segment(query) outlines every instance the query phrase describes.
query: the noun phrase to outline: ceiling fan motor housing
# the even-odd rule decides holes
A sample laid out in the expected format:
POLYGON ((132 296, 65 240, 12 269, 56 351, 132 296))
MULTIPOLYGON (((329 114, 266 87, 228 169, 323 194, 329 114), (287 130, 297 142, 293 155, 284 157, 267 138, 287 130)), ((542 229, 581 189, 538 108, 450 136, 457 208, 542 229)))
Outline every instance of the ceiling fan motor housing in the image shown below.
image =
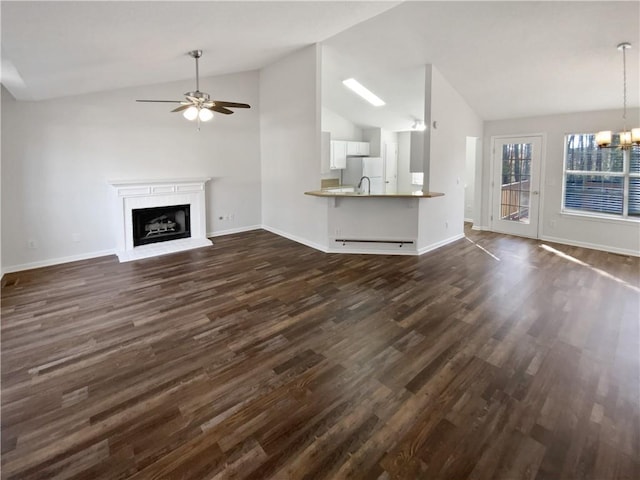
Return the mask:
POLYGON ((197 90, 193 92, 186 92, 184 95, 188 97, 192 97, 203 100, 203 101, 207 101, 210 99, 210 95, 208 93, 199 91, 200 90, 197 90))

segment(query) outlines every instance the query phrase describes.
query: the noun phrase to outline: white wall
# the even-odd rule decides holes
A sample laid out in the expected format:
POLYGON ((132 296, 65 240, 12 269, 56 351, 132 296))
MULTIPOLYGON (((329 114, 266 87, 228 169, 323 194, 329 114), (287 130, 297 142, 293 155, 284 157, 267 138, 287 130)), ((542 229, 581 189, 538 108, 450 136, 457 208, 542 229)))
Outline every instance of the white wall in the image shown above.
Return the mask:
POLYGON ((214 178, 207 186, 207 230, 212 233, 255 226, 261 223, 260 199, 261 195, 259 135, 258 72, 245 73, 200 79, 202 89, 211 93, 213 98, 250 103, 253 107, 227 116, 219 115, 197 132, 194 123, 186 121, 179 113, 169 113, 173 105, 136 103, 135 99, 181 99, 183 93, 193 86, 191 81, 178 82, 36 102, 18 102, 2 88, 2 258, 4 270, 23 268, 110 253, 115 247, 114 223, 108 179, 128 179, 209 176, 214 178), (221 222, 216 218, 224 214, 234 214, 234 219, 221 222), (27 248, 28 240, 33 240, 38 248, 27 248), (72 241, 75 233, 80 241, 72 241))
POLYGON ((262 176, 262 219, 265 228, 291 239, 321 249, 327 249, 327 199, 303 195, 305 191, 316 190, 321 177, 320 142, 321 125, 320 98, 320 50, 317 44, 300 50, 265 68, 260 71, 260 113, 262 176))
POLYGON ((447 81, 437 69, 433 66, 431 80, 426 82, 427 87, 431 84, 431 93, 424 96, 431 99, 430 111, 431 121, 437 122, 437 128, 431 127, 429 155, 427 160, 428 172, 428 190, 446 194, 442 197, 424 200, 420 212, 419 243, 418 247, 422 250, 430 246, 443 244, 452 239, 461 237, 464 233, 464 181, 466 157, 466 136, 482 137, 483 122, 461 96, 447 81))
POLYGON ((382 157, 382 130, 379 128, 369 128, 363 130, 362 140, 369 143, 370 152, 368 156, 377 157, 382 157))
POLYGON ((398 143, 398 134, 397 132, 393 132, 385 129, 381 129, 381 140, 383 145, 386 143, 398 143))
POLYGON ((398 136, 397 132, 392 132, 388 130, 377 127, 364 129, 362 132, 362 141, 368 142, 370 147, 370 152, 369 156, 376 157, 383 157, 384 151, 384 143, 398 143, 398 136))
POLYGON ((322 131, 329 132, 331 133, 331 140, 340 140, 363 141, 363 130, 352 122, 344 117, 325 107, 322 107, 321 112, 321 119, 322 131))
MULTIPOLYGON (((564 155, 564 136, 568 133, 590 133, 607 129, 622 130, 622 112, 618 110, 609 110, 507 120, 485 122, 484 131, 484 146, 482 180, 482 213, 480 219, 484 228, 488 228, 490 211, 490 186, 491 140, 492 136, 531 134, 542 133, 545 138, 545 148, 543 155, 541 190, 541 214, 539 230, 539 238, 611 251, 638 255, 640 250, 640 223, 620 220, 601 220, 561 214, 562 196, 562 178, 564 155)), ((640 109, 630 109, 627 114, 628 119, 627 127, 640 125, 640 109)))

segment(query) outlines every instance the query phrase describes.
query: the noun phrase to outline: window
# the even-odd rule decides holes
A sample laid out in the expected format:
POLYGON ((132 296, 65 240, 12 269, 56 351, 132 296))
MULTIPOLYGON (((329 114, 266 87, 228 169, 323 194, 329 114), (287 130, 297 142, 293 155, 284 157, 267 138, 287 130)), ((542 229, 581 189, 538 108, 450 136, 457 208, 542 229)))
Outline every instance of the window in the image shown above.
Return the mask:
POLYGON ((595 141, 595 134, 569 134, 566 138, 564 177, 563 211, 584 213, 596 216, 603 215, 624 218, 640 219, 640 149, 636 147, 624 150, 615 147, 619 142, 619 135, 613 135, 612 148, 599 148, 595 141))

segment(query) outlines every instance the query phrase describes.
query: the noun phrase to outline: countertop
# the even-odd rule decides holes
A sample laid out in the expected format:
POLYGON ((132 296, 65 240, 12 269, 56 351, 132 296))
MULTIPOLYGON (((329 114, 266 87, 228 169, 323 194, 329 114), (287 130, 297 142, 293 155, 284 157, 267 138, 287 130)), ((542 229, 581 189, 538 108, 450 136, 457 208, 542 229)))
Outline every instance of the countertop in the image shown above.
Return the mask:
POLYGON ((372 194, 353 192, 338 192, 327 190, 318 190, 312 191, 304 192, 305 195, 310 195, 319 197, 340 198, 346 197, 353 198, 430 198, 442 196, 445 194, 444 193, 434 192, 424 192, 420 191, 401 193, 372 193, 372 194))

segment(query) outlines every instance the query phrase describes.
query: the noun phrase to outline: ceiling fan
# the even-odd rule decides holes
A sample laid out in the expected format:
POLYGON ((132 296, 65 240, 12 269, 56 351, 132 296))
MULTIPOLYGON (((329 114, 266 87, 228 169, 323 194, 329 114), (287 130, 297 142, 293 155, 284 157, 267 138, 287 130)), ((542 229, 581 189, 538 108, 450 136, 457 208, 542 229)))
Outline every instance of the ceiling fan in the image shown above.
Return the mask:
POLYGON ((209 93, 199 91, 199 68, 198 61, 202 54, 202 50, 194 50, 187 53, 196 61, 196 90, 194 91, 185 93, 185 100, 135 100, 139 102, 164 103, 177 103, 182 104, 170 112, 183 112, 183 116, 188 120, 192 121, 197 120, 199 130, 199 125, 200 121, 210 121, 213 117, 215 112, 227 115, 234 113, 230 108, 250 108, 249 104, 234 102, 211 100, 209 93))

